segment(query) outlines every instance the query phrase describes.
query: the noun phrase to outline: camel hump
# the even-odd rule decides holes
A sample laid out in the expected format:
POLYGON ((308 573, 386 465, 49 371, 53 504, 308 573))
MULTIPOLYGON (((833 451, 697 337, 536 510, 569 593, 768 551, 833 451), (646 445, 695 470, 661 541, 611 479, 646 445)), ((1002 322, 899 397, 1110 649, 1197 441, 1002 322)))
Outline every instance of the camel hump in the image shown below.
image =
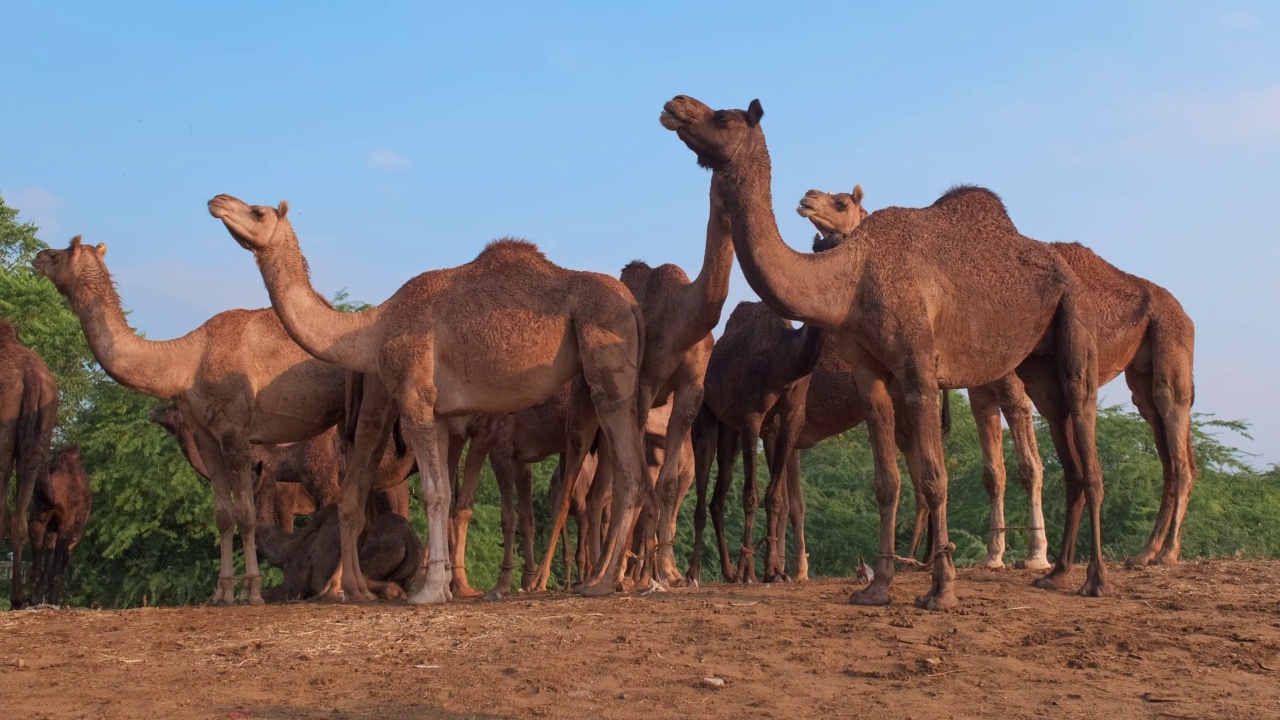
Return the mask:
POLYGON ((1012 228, 1013 224, 1002 200, 997 194, 986 188, 973 185, 956 185, 949 189, 933 203, 932 207, 977 220, 997 221, 1012 228))
POLYGON ((489 242, 475 260, 479 262, 484 261, 503 261, 515 259, 534 260, 541 262, 549 262, 537 245, 527 240, 511 237, 504 237, 489 242))
POLYGON ((6 318, 0 318, 0 343, 17 343, 17 338, 16 331, 13 325, 6 318))
POLYGON ((725 326, 724 335, 740 332, 746 332, 746 328, 756 331, 769 328, 779 330, 791 328, 791 323, 780 316, 763 302, 741 301, 730 314, 725 326))

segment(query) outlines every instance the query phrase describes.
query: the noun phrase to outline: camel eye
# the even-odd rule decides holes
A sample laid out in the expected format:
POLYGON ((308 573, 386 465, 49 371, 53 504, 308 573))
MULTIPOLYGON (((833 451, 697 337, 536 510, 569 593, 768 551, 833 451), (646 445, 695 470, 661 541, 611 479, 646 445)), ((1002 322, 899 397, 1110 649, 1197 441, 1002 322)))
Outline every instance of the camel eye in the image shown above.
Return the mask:
POLYGON ((722 111, 718 111, 713 115, 713 119, 716 124, 720 126, 723 126, 727 124, 727 119, 722 111))
POLYGON ((252 215, 257 219, 262 219, 264 215, 263 211, 259 208, 256 207, 252 209, 252 215))
POLYGON ((837 201, 836 205, 838 210, 842 212, 846 211, 848 206, 845 201, 841 200, 842 201, 837 201))

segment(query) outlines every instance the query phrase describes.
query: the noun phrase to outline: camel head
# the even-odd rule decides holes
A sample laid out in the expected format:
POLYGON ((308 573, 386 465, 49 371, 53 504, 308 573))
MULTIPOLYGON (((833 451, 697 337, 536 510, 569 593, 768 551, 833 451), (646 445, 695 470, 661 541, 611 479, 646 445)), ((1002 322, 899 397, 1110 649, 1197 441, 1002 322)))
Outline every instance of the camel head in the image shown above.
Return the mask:
POLYGON ((256 253, 269 247, 277 237, 277 232, 283 230, 291 232, 291 227, 287 218, 288 208, 287 201, 282 200, 278 207, 262 206, 251 206, 232 196, 221 193, 207 203, 211 216, 222 220, 225 226, 234 239, 244 248, 256 253))
POLYGON ((164 403, 153 407, 148 416, 149 420, 153 423, 165 429, 172 434, 177 435, 181 427, 185 424, 185 420, 175 404, 171 403, 164 403))
POLYGON ((815 240, 814 252, 832 248, 840 242, 831 236, 846 236, 853 232, 869 214, 862 205, 863 191, 860 185, 856 185, 851 193, 832 193, 815 190, 810 190, 801 198, 796 212, 802 217, 808 218, 821 235, 822 241, 815 240))
POLYGON ((722 169, 731 165, 740 158, 750 157, 765 147, 764 136, 759 124, 764 112, 759 100, 752 100, 747 110, 714 110, 694 98, 680 95, 665 104, 659 119, 662 125, 676 134, 695 154, 699 165, 712 170, 722 169))
POLYGON ((69 298, 77 294, 86 292, 96 295, 102 290, 101 286, 103 282, 110 286, 111 280, 103 259, 107 249, 105 244, 91 245, 83 244, 80 236, 75 236, 67 248, 62 250, 48 249, 39 252, 31 262, 36 273, 51 280, 60 293, 69 298))

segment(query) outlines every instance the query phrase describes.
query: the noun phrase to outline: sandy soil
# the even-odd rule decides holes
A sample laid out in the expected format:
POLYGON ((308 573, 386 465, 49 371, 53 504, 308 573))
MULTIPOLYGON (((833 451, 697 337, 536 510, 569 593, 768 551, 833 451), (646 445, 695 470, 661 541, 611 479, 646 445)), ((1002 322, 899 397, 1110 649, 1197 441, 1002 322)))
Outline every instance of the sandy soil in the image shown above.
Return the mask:
POLYGON ((848 717, 1259 718, 1280 716, 1280 562, 1205 561, 1143 571, 1112 567, 1118 598, 1090 599, 1032 589, 1026 571, 962 571, 960 611, 931 615, 904 604, 928 585, 924 572, 900 572, 893 607, 866 609, 844 604, 852 584, 835 579, 780 586, 723 586, 593 601, 568 595, 522 596, 496 603, 458 602, 445 607, 294 605, 260 608, 25 611, 0 616, 0 695, 4 718, 485 718, 848 717))

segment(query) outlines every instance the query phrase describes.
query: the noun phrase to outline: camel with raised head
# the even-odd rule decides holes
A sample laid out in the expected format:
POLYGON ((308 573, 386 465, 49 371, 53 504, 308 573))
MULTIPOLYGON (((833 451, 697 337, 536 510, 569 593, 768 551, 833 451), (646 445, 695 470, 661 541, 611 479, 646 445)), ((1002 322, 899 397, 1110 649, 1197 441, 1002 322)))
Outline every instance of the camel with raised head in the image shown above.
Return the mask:
MULTIPOLYGON (((1017 373, 1012 373, 991 384, 968 389, 971 411, 975 420, 983 457, 983 480, 990 499, 988 553, 977 565, 987 568, 1002 568, 1005 546, 1004 493, 1006 475, 1000 416, 1002 412, 1009 425, 1018 461, 1018 476, 1029 500, 1028 546, 1025 558, 1016 563, 1019 568, 1042 570, 1050 567, 1047 556, 1047 540, 1041 500, 1043 469, 1036 439, 1031 402, 1017 373)), ((859 184, 852 193, 831 193, 810 189, 800 200, 796 212, 811 221, 820 234, 820 239, 815 239, 815 250, 834 247, 850 236, 868 215, 862 205, 863 191, 859 184)), ((915 556, 928 519, 928 505, 917 485, 916 490, 916 518, 909 555, 915 556)), ((832 388, 851 401, 856 398, 856 389, 850 380, 841 387, 832 388)))
POLYGON ((92 509, 93 497, 89 478, 80 463, 80 446, 72 445, 58 451, 50 462, 48 471, 37 483, 32 499, 29 533, 33 551, 33 604, 59 605, 63 588, 68 576, 71 555, 83 536, 92 509))
POLYGON ((41 358, 33 351, 19 343, 15 328, 6 318, 0 318, 0 544, 9 539, 13 553, 10 600, 12 609, 22 609, 26 604, 22 567, 23 550, 28 534, 28 511, 36 486, 45 482, 53 430, 56 424, 59 399, 57 383, 41 358), (10 479, 17 471, 14 509, 8 509, 10 479))
POLYGON ((870 215, 847 242, 828 252, 810 255, 794 252, 780 238, 772 211, 771 164, 760 120, 764 111, 757 100, 745 110, 714 110, 684 95, 667 102, 660 120, 694 152, 700 165, 713 170, 713 180, 729 216, 735 250, 750 285, 780 315, 825 329, 841 354, 851 363, 869 428, 876 469, 876 494, 881 516, 880 551, 874 582, 851 596, 852 603, 882 605, 890 602, 889 586, 894 576, 894 528, 900 482, 896 464, 895 430, 900 424, 909 443, 907 456, 929 507, 933 557, 933 585, 916 603, 929 610, 956 607, 955 572, 946 521, 946 472, 942 454, 939 389, 985 385, 1017 371, 1054 395, 1046 414, 1057 438, 1067 445, 1080 465, 1069 473, 1064 558, 1039 584, 1056 587, 1064 582, 1084 505, 1091 509, 1093 550, 1083 594, 1098 595, 1109 591, 1101 550, 1100 504, 1103 492, 1094 436, 1098 376, 1094 308, 1070 268, 1045 246, 1018 233, 1000 200, 991 192, 972 188, 947 193, 927 209, 889 208, 870 215))
MULTIPOLYGON (((1144 549, 1128 561, 1132 564, 1176 563, 1180 549, 1180 530, 1197 470, 1192 444, 1190 412, 1193 396, 1194 324, 1171 293, 1150 281, 1118 270, 1084 246, 1074 243, 1048 244, 1071 267, 1099 308, 1097 332, 1099 383, 1103 386, 1123 372, 1132 392, 1134 404, 1152 428, 1163 469, 1164 489, 1153 533, 1144 549)), ((1031 503, 1031 535, 1027 556, 1018 566, 1040 569, 1048 566, 1041 503, 1042 471, 1030 412, 1032 403, 1020 379, 1015 375, 981 388, 971 388, 969 394, 984 453, 984 483, 992 499, 989 553, 979 565, 1000 568, 1004 549, 1003 495, 1005 479, 998 407, 1010 425, 1019 461, 1019 477, 1031 503)), ((851 233, 861 219, 837 196, 812 190, 802 200, 799 212, 837 238, 851 233)), ((922 519, 917 519, 917 537, 922 519)))
MULTIPOLYGON (((253 206, 222 194, 209 202, 210 213, 221 220, 234 239, 254 254, 274 308, 291 337, 314 356, 344 368, 377 376, 395 402, 381 418, 370 418, 367 431, 385 439, 396 413, 417 460, 429 525, 427 579, 410 600, 416 604, 446 603, 451 597, 447 567, 451 483, 446 481, 447 424, 478 413, 499 414, 521 410, 542 401, 571 379, 569 465, 576 474, 598 428, 603 429, 615 466, 614 525, 632 527, 642 481, 642 444, 636 402, 644 329, 638 305, 620 281, 593 273, 569 271, 550 263, 533 244, 509 238, 492 242, 473 261, 459 267, 426 272, 407 282, 385 303, 360 313, 335 312, 312 288, 305 261, 287 216, 287 206, 253 206)), ((343 590, 370 596, 361 581, 353 533, 369 487, 363 477, 356 492, 343 494, 340 504, 343 590)), ((603 564, 581 591, 591 595, 613 593, 625 547, 609 550, 610 564, 603 564)), ((368 457, 364 466, 370 469, 376 456, 368 457)))
POLYGON ((173 401, 190 424, 213 488, 221 551, 219 579, 211 603, 232 604, 235 600, 234 532, 238 529, 245 551, 244 601, 254 604, 262 603, 255 540, 256 514, 253 502, 252 445, 285 443, 309 439, 338 422, 343 412, 343 371, 313 357, 292 341, 271 309, 223 311, 180 339, 153 342, 138 335, 128 324, 105 260, 106 245, 88 246, 77 236, 65 250, 42 250, 32 262, 37 272, 51 280, 79 319, 92 352, 107 374, 124 386, 147 395, 173 401))

